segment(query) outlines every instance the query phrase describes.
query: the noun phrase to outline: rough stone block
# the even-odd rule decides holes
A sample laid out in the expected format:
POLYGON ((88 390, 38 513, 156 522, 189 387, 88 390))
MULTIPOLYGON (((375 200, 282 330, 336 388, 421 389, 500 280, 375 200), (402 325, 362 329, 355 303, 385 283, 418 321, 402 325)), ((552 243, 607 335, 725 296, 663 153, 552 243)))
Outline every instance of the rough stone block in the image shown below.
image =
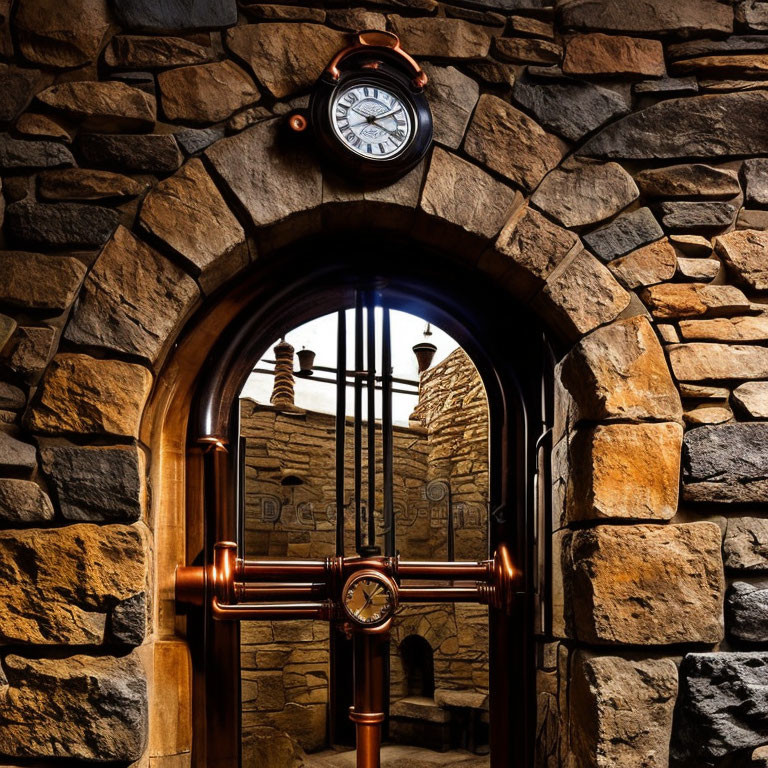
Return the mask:
POLYGON ((0 479, 0 520, 12 523, 27 523, 42 522, 52 520, 54 516, 54 509, 48 496, 37 483, 27 480, 6 478, 8 479, 0 479))
POLYGON ((730 169, 718 168, 699 163, 677 165, 642 171, 635 176, 636 183, 647 197, 700 197, 722 199, 728 199, 740 194, 741 190, 736 172, 730 169))
POLYGON ((0 468, 7 470, 29 472, 35 469, 37 465, 36 460, 36 451, 35 446, 14 437, 6 431, 0 431, 0 468))
POLYGON ((597 33, 572 36, 567 43, 563 69, 566 74, 585 76, 661 77, 666 74, 663 46, 660 41, 597 33))
POLYGON ((635 289, 643 286, 656 284, 672 278, 675 274, 678 262, 677 253, 666 238, 652 243, 609 262, 608 267, 624 286, 630 289, 635 289))
POLYGON ((566 618, 570 637, 585 642, 599 644, 656 645, 699 642, 716 643, 723 638, 722 610, 724 586, 720 527, 708 521, 681 525, 643 525, 621 526, 600 525, 595 528, 573 531, 563 550, 563 565, 566 600, 566 618))
POLYGON ((564 524, 591 519, 603 519, 666 520, 674 516, 677 510, 680 469, 680 454, 683 432, 677 423, 653 423, 649 424, 620 424, 604 425, 576 431, 569 445, 569 471, 566 479, 564 524))
POLYGON ((681 284, 677 283, 666 283, 652 286, 643 290, 641 296, 654 316, 660 319, 677 319, 695 317, 708 317, 725 316, 743 313, 750 310, 751 303, 741 290, 733 286, 696 283, 681 284))
POLYGON ((40 140, 36 141, 17 139, 3 132, 0 136, 0 169, 14 171, 71 166, 75 165, 75 159, 68 148, 57 142, 40 140))
POLYGON ((673 382, 661 347, 647 319, 643 317, 634 317, 616 322, 595 331, 580 341, 563 360, 560 369, 562 383, 574 399, 577 420, 599 421, 613 419, 636 421, 655 420, 681 422, 682 408, 678 391, 673 382))
POLYGON ((46 366, 53 352, 53 346, 55 333, 52 328, 43 326, 23 326, 18 328, 4 353, 8 367, 29 381, 34 381, 46 366))
POLYGON ((607 261, 626 254, 649 243, 662 238, 664 233, 649 208, 642 208, 619 216, 604 227, 585 234, 583 238, 588 247, 600 258, 607 261))
POLYGON ((727 524, 724 542, 724 556, 726 568, 742 571, 757 571, 768 570, 768 519, 753 517, 729 517, 727 524))
POLYGON ((0 753, 14 757, 72 759, 102 762, 116 761, 127 762, 138 760, 143 753, 148 734, 148 690, 146 676, 140 662, 133 656, 121 657, 93 657, 80 654, 57 659, 29 659, 16 655, 7 656, 1 664, 8 683, 0 710, 0 753))
POLYGON ((117 136, 106 134, 81 134, 78 139, 81 152, 88 163, 97 166, 109 166, 110 168, 132 172, 167 173, 177 170, 182 163, 183 157, 172 134, 124 134, 117 136))
POLYGON ((0 641, 6 644, 100 644, 104 642, 107 616, 117 603, 145 591, 147 575, 147 543, 138 529, 126 526, 78 524, 61 528, 15 530, 0 533, 0 596, 0 641))
POLYGON ((145 463, 143 453, 135 446, 92 446, 52 445, 41 449, 42 466, 55 491, 62 515, 69 520, 101 522, 132 522, 141 518, 145 503, 145 463))
POLYGON ((679 760, 712 766, 728 754, 762 745, 768 740, 768 653, 691 653, 684 656, 680 669, 680 693, 672 744, 672 756, 679 760))
POLYGON ((732 225, 738 211, 738 207, 728 202, 714 201, 673 201, 660 203, 658 208, 663 226, 669 231, 693 231, 722 230, 732 225))
POLYGON ((417 57, 431 57, 447 59, 482 59, 486 57, 490 49, 491 36, 485 28, 460 19, 438 18, 416 18, 397 16, 389 16, 390 27, 399 37, 404 50, 417 57))
POLYGON ((33 431, 48 433, 110 434, 120 436, 136 437, 142 412, 152 384, 152 374, 142 366, 111 360, 100 360, 84 355, 67 353, 56 356, 46 371, 38 395, 26 415, 27 425, 33 431))
POLYGON ((672 659, 641 659, 633 660, 609 656, 595 656, 579 650, 573 657, 570 688, 571 746, 581 768, 666 768, 669 764, 669 748, 678 683, 677 667, 672 659))
POLYGON ((433 117, 434 133, 434 141, 451 149, 457 149, 460 145, 479 96, 479 85, 471 78, 466 76, 454 67, 439 67, 426 63, 422 66, 429 78, 429 86, 426 91, 433 117))
POLYGON ((687 431, 683 445, 683 497, 689 501, 758 503, 768 501, 768 423, 736 423, 701 427, 687 431))
POLYGON ((122 27, 136 31, 162 32, 187 31, 225 27, 233 25, 237 22, 237 9, 236 0, 220 0, 215 3, 201 3, 194 0, 114 0, 114 11, 122 27))
POLYGON ((151 69, 207 63, 213 58, 212 48, 181 37, 118 35, 112 38, 104 54, 104 61, 109 67, 133 69, 151 69))
POLYGON ((38 192, 43 199, 55 201, 59 200, 72 201, 83 200, 92 201, 104 199, 113 200, 139 196, 149 188, 148 183, 120 174, 98 170, 74 168, 70 169, 48 171, 38 176, 38 192))
POLYGON ((686 344, 672 345, 668 348, 672 370, 679 381, 698 381, 740 379, 761 379, 768 378, 768 349, 756 346, 733 344, 701 343, 690 343, 686 344))
POLYGON ((732 393, 733 401, 741 412, 751 418, 768 420, 768 382, 763 381, 761 382, 747 382, 738 386, 732 393))
POLYGON ((755 586, 744 582, 735 582, 728 591, 726 603, 726 615, 729 634, 738 640, 756 643, 763 643, 768 641, 768 588, 755 586))
POLYGON ((180 268, 137 238, 123 227, 119 227, 96 261, 85 282, 77 307, 65 331, 65 338, 76 344, 119 351, 155 362, 176 329, 198 300, 200 293, 195 281, 180 268))
POLYGON ((682 320, 679 325, 682 337, 687 340, 705 340, 734 342, 743 341, 768 341, 768 316, 739 316, 739 317, 705 320, 682 320))
POLYGON ((737 281, 753 289, 763 291, 768 290, 768 231, 759 231, 748 229, 742 229, 725 234, 715 239, 715 249, 735 277, 737 281))

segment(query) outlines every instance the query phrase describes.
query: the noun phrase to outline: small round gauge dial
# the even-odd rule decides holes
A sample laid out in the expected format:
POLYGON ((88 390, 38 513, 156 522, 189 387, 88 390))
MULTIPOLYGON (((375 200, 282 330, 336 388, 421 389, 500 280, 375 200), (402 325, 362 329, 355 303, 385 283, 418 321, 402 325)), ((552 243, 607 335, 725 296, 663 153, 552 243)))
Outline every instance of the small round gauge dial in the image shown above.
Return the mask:
POLYGON ((388 160, 400 154, 411 143, 416 127, 416 118, 406 100, 393 88, 379 84, 358 82, 348 87, 339 89, 330 103, 331 121, 335 134, 345 147, 360 156, 374 160, 388 160))
POLYGON ((396 608, 396 598, 393 586, 382 577, 376 574, 361 574, 348 580, 344 588, 342 599, 344 608, 350 619, 364 626, 372 626, 381 623, 390 617, 396 608))

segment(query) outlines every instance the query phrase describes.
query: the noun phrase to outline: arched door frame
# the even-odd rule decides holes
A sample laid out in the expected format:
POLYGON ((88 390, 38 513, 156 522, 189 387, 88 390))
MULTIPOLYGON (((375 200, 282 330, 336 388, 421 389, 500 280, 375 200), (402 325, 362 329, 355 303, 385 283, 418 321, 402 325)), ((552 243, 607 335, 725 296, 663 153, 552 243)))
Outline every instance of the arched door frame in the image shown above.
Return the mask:
MULTIPOLYGON (((507 542, 524 577, 525 588, 511 618, 490 609, 492 766, 532 766, 535 723, 533 518, 533 479, 535 471, 535 445, 542 421, 541 377, 547 350, 538 321, 486 275, 417 244, 368 231, 304 241, 258 262, 248 277, 238 276, 238 294, 250 288, 251 298, 220 335, 202 369, 189 421, 187 463, 187 550, 193 563, 207 565, 216 540, 237 539, 236 491, 236 451, 238 431, 237 406, 239 394, 251 368, 277 337, 306 321, 353 305, 355 287, 385 289, 390 307, 412 311, 451 333, 472 359, 485 383, 489 406, 491 545, 507 542), (503 658, 508 675, 492 674, 503 658), (360 253, 360 241, 371 244, 360 253)), ((193 658, 193 765, 209 768, 239 767, 239 634, 237 625, 213 621, 203 611, 188 617, 188 637, 193 658)))

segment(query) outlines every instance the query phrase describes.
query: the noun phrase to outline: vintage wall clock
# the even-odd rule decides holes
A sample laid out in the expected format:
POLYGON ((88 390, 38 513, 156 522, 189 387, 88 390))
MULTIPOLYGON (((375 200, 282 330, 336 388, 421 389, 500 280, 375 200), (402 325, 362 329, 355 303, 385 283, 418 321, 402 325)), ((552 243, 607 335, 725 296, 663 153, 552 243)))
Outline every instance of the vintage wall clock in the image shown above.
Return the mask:
POLYGON ((370 627, 380 625, 392 617, 398 604, 396 583, 386 575, 373 570, 363 570, 352 575, 347 581, 342 590, 342 607, 350 620, 363 627, 370 627))
POLYGON ((333 58, 314 87, 308 110, 294 112, 289 117, 289 126, 296 131, 311 130, 327 164, 338 172, 359 183, 390 182, 408 172, 424 157, 432 142, 432 116, 424 93, 427 77, 416 61, 403 51, 396 35, 381 31, 365 31, 357 34, 354 43, 333 58))

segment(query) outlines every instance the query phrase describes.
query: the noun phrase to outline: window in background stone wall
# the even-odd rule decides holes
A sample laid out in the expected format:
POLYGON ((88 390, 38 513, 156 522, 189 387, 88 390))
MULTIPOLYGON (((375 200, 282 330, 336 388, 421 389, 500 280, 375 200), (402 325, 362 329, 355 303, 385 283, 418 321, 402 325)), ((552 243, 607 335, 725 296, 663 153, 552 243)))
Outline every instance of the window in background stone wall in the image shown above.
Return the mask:
MULTIPOLYGON (((487 399, 482 381, 472 361, 449 335, 412 314, 391 310, 392 413, 392 502, 397 552, 408 560, 482 560, 488 557, 489 444, 487 399)), ((337 313, 311 321, 287 333, 257 364, 240 395, 242 541, 245 558, 323 558, 337 553, 336 458, 337 388, 337 313)), ((435 765, 436 751, 461 748, 472 767, 488 763, 488 607, 470 603, 402 604, 392 625, 389 660, 389 731, 384 750, 385 765, 398 751, 409 754, 409 765, 435 765)), ((354 737, 329 698, 331 676, 339 688, 351 688, 349 647, 325 621, 242 622, 241 629, 243 765, 276 768, 289 764, 286 755, 299 755, 315 768, 347 765, 354 737)), ((373 476, 368 473, 368 445, 362 449, 360 499, 355 501, 354 409, 354 376, 348 376, 345 415, 344 554, 355 554, 355 509, 368 517, 369 479, 375 476, 374 509, 376 544, 384 552, 387 529, 382 496, 382 377, 378 375, 374 405, 376 428, 373 476)), ((381 308, 377 308, 376 349, 381 350, 381 308)), ((346 361, 354 361, 354 334, 348 335, 346 361)), ((346 328, 354 328, 354 310, 347 311, 346 328)), ((369 414, 364 394, 362 414, 369 414)))

